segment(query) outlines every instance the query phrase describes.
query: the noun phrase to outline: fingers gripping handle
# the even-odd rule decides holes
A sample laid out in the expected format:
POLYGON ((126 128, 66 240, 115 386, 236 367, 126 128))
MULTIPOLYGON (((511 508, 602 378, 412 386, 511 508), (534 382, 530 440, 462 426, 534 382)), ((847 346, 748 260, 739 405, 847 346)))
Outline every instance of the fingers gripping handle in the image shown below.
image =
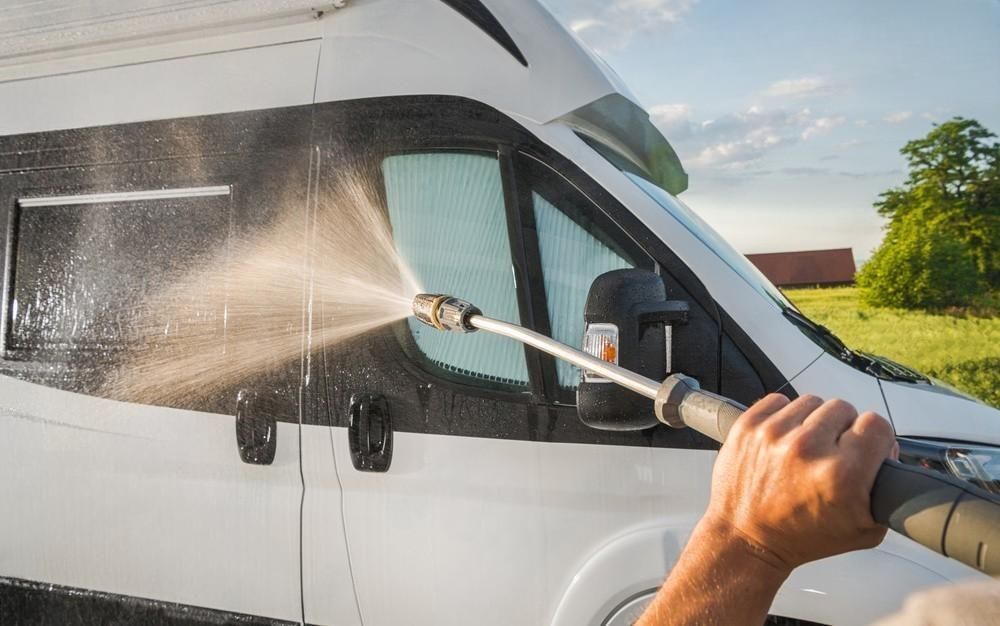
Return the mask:
MULTIPOLYGON (((993 576, 1000 576, 1000 501, 990 494, 964 481, 899 463, 893 460, 885 460, 877 474, 871 495, 871 510, 875 520, 929 548, 993 576)), ((731 428, 746 408, 732 400, 700 390, 696 380, 680 375, 673 375, 663 383, 653 404, 659 420, 675 428, 690 427, 720 442, 724 442, 731 428)))

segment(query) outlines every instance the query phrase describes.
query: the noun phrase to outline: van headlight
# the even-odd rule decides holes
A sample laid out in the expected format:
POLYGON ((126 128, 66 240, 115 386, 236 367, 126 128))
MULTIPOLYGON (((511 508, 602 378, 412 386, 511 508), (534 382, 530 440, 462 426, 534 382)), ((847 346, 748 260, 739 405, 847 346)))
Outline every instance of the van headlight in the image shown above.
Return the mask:
POLYGON ((906 438, 901 436, 898 440, 900 448, 900 462, 951 475, 967 481, 995 494, 1000 494, 1000 448, 955 442, 906 438))

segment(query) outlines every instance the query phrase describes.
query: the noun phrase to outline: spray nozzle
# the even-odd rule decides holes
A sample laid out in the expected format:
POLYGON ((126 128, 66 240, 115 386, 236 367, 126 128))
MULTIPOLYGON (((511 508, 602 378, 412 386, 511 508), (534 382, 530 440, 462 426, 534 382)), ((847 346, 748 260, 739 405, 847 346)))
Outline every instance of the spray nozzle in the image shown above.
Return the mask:
POLYGON ((469 318, 474 315, 481 315, 481 311, 469 302, 451 296, 439 294, 418 294, 413 301, 412 310, 415 317, 422 322, 439 330, 447 330, 465 333, 475 332, 476 328, 470 324, 469 318))

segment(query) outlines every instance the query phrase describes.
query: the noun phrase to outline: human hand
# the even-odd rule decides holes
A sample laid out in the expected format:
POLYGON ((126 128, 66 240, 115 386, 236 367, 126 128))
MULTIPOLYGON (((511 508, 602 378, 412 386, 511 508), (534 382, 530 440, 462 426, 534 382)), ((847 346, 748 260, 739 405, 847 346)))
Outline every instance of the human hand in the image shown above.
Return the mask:
POLYGON ((848 551, 874 547, 882 541, 887 529, 873 521, 870 511, 870 492, 883 459, 898 456, 898 448, 889 422, 871 411, 858 415, 854 407, 841 400, 824 401, 814 396, 803 396, 791 402, 783 395, 771 394, 753 405, 734 425, 715 463, 710 504, 702 525, 733 532, 747 542, 755 554, 785 574, 801 564, 848 551))

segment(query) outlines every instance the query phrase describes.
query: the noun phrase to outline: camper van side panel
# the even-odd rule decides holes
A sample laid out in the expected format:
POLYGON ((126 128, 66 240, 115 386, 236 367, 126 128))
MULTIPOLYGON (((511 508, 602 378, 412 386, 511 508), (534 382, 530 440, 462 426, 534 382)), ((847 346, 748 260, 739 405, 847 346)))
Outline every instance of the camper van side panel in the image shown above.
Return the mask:
MULTIPOLYGON (((214 320, 249 285, 225 270, 290 215, 304 215, 308 195, 310 110, 304 108, 0 137, 0 224, 3 228, 3 328, 0 364, 0 499, 9 505, 0 522, 0 622, 75 621, 102 623, 111 617, 129 622, 212 623, 250 616, 298 623, 302 616, 299 580, 299 508, 302 494, 298 448, 300 354, 201 394, 198 383, 212 378, 194 364, 180 372, 154 357, 161 342, 144 333, 143 314, 166 320, 164 346, 177 325, 198 323, 192 319, 171 319, 169 304, 184 299, 183 311, 199 311, 214 320), (234 427, 237 395, 243 390, 265 399, 256 410, 277 420, 273 463, 258 466, 241 461, 234 427), (172 299, 156 300, 179 285, 189 286, 172 299), (130 368, 136 361, 149 366, 140 372, 130 368), (169 308, 150 310, 148 302, 158 302, 169 308)), ((223 334, 206 333, 205 345, 226 347, 223 334)), ((207 362, 230 367, 215 356, 207 362)), ((297 295, 289 310, 302 305, 297 295)))

